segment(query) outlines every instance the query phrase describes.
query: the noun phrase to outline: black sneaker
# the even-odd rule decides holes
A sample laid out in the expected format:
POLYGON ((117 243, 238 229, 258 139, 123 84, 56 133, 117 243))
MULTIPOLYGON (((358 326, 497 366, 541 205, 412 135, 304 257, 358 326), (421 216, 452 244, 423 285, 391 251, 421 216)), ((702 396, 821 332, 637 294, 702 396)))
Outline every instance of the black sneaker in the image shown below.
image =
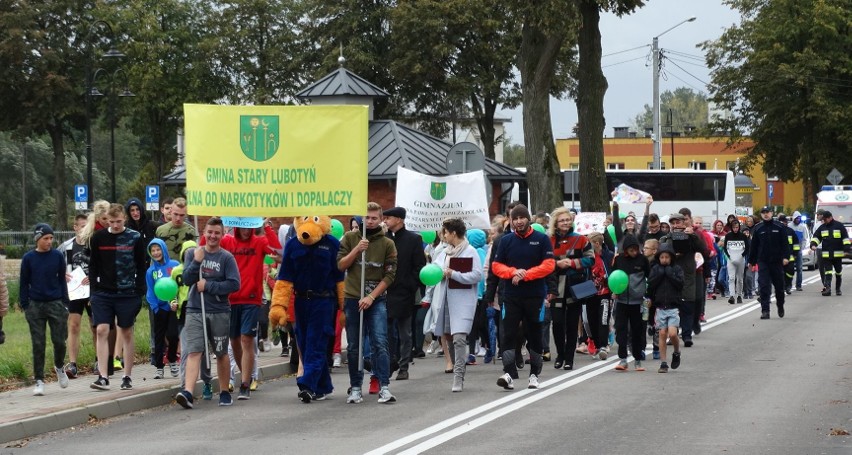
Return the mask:
POLYGON ((792 294, 792 290, 791 288, 787 288, 786 290, 785 288, 785 292, 787 295, 791 295, 792 294))
POLYGON ((841 296, 842 294, 841 290, 840 289, 836 289, 835 293, 837 296, 841 296))
POLYGON ((766 320, 770 319, 770 316, 769 311, 762 311, 761 314, 760 319, 762 320, 766 320))
POLYGON ((743 300, 741 296, 738 296, 736 300, 737 305, 738 304, 742 304, 743 302, 743 300))
POLYGON ((240 386, 238 395, 237 399, 240 400, 249 400, 250 398, 250 389, 248 384, 244 383, 243 382, 240 386))
POLYGON ((693 346, 693 342, 691 338, 689 338, 683 340, 685 348, 686 347, 691 347, 693 346))
POLYGON ((732 296, 728 299, 728 303, 731 304, 735 304, 735 298, 736 297, 732 296))
POLYGON ((99 376, 97 380, 90 384, 90 388, 97 390, 105 391, 110 389, 109 381, 106 377, 99 376))
POLYGON ((681 353, 676 351, 675 353, 674 351, 672 358, 671 367, 672 369, 676 369, 680 366, 681 362, 681 353))
POLYGON ((78 373, 78 369, 76 363, 73 362, 66 365, 65 370, 67 376, 71 379, 73 379, 77 377, 78 373))
POLYGON ((784 306, 782 305, 778 305, 777 308, 777 310, 779 318, 783 318, 785 314, 784 306))
POLYGON ((658 373, 668 373, 669 367, 667 363, 666 362, 662 362, 658 370, 658 373))
POLYGON ((822 292, 821 293, 822 296, 831 296, 831 290, 828 288, 824 288, 822 292))
POLYGON ((175 397, 175 401, 185 409, 193 409, 193 396, 189 391, 184 390, 178 393, 177 393, 175 397))
POLYGON ((698 335, 700 334, 702 330, 700 322, 695 324, 693 330, 693 334, 698 335))
POLYGON ((300 400, 304 403, 310 403, 314 398, 315 400, 315 395, 310 391, 306 389, 304 390, 299 391, 298 396, 300 400))
POLYGON ((131 378, 128 376, 123 376, 121 386, 120 385, 121 390, 131 390, 133 387, 131 382, 131 378))

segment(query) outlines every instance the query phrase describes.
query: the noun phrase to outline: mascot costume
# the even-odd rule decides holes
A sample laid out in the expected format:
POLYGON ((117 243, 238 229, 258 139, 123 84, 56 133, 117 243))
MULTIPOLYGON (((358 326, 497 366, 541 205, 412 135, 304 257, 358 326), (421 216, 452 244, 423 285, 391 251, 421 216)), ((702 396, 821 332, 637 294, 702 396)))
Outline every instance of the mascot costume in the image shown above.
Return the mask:
POLYGON ((292 300, 295 307, 295 332, 298 348, 302 357, 303 373, 297 380, 300 400, 307 404, 314 400, 323 400, 333 389, 327 358, 327 345, 332 342, 335 334, 335 318, 338 309, 343 309, 344 283, 344 273, 337 268, 339 241, 330 234, 331 220, 326 215, 294 218, 295 237, 287 241, 284 247, 281 265, 273 293, 269 317, 270 323, 283 327, 287 322, 287 310, 292 300))

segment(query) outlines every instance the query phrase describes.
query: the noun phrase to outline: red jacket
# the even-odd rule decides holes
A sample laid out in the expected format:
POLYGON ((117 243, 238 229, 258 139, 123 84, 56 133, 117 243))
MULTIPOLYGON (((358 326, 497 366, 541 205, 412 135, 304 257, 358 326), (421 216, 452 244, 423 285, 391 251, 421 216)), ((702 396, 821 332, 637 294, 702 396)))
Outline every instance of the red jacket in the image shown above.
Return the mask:
MULTIPOLYGON (((263 295, 263 282, 264 278, 263 263, 265 255, 274 253, 274 249, 281 249, 281 245, 276 232, 270 226, 264 226, 265 237, 260 237, 252 234, 248 241, 241 241, 237 235, 227 234, 221 239, 221 247, 234 255, 239 269, 241 282, 240 290, 229 296, 231 305, 244 304, 262 305, 263 295)), ((201 245, 205 243, 203 236, 201 245)))

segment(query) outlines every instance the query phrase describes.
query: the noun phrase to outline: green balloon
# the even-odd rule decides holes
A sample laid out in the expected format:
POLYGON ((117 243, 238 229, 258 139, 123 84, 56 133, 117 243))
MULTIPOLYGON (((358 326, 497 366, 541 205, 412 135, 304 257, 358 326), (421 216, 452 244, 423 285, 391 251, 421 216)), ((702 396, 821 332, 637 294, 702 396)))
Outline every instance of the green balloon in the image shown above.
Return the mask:
POLYGON ((611 224, 607 226, 606 230, 609 235, 614 243, 617 243, 617 241, 615 229, 614 225, 611 224))
POLYGON ((437 284, 442 280, 443 276, 443 271, 439 265, 435 264, 428 264, 423 267, 419 273, 419 277, 422 283, 427 286, 433 286, 437 284))
POLYGON ((542 225, 538 223, 533 223, 531 226, 533 230, 543 233, 547 232, 546 231, 546 230, 543 225, 542 225))
POLYGON ((621 294, 627 289, 629 280, 627 275, 624 271, 620 270, 615 270, 609 275, 608 282, 608 286, 612 293, 617 294, 621 294))
POLYGON ((436 232, 434 231, 421 231, 420 233, 424 243, 430 244, 434 242, 436 238, 436 232))
POLYGON ((156 280, 154 287, 154 292, 158 299, 165 301, 170 301, 176 297, 178 292, 178 286, 175 280, 170 277, 164 277, 156 280))
POLYGON ((268 255, 267 254, 264 258, 264 264, 269 265, 270 265, 274 264, 274 260, 272 256, 268 255))
POLYGON ((330 232, 332 236, 339 240, 343 237, 344 233, 344 227, 342 223, 336 219, 331 219, 331 227, 330 232))

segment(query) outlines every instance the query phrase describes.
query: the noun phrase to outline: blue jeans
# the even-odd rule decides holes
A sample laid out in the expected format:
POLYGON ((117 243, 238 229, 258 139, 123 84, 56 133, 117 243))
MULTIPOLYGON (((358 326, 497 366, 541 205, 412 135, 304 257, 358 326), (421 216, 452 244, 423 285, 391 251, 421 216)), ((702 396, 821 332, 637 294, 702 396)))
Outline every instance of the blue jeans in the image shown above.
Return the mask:
MULTIPOLYGON (((389 386, 389 369, 388 330, 386 301, 384 297, 375 300, 369 308, 364 311, 365 332, 370 331, 370 346, 372 371, 377 377, 381 386, 389 386)), ((358 361, 360 341, 359 336, 359 312, 357 299, 346 298, 344 302, 344 310, 346 317, 347 347, 347 354, 350 384, 354 388, 361 388, 363 381, 363 371, 358 371, 358 361)))
POLYGON ((494 357, 497 353, 497 327, 500 316, 499 310, 494 308, 489 305, 486 309, 486 315, 488 327, 488 334, 489 338, 488 343, 488 352, 494 357))

